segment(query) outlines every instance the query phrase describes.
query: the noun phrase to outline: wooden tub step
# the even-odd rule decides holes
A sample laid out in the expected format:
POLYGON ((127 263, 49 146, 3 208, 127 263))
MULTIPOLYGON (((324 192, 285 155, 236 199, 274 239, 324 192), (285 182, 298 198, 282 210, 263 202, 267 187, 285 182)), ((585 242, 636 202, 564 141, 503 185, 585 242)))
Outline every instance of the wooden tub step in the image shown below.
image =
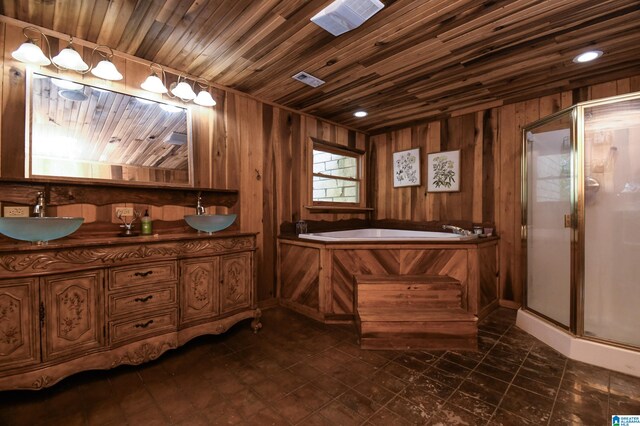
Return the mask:
POLYGON ((354 277, 356 292, 356 315, 360 337, 360 344, 363 349, 448 349, 471 350, 477 349, 477 318, 466 310, 465 296, 466 292, 459 281, 449 276, 429 275, 412 275, 408 276, 396 275, 387 276, 371 275, 359 275, 354 277))

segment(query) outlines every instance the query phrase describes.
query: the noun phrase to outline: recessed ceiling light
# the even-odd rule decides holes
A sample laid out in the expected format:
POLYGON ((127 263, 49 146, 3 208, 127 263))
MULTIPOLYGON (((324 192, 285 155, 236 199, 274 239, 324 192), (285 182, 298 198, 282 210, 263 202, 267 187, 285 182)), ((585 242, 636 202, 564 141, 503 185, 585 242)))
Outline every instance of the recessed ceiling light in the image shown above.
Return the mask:
POLYGON ((590 51, 584 52, 576 56, 573 60, 573 62, 578 63, 582 63, 591 61, 596 59, 602 56, 604 52, 597 50, 592 50, 594 51, 590 51))
POLYGON ((361 111, 356 111, 354 114, 354 116, 360 118, 365 117, 369 114, 365 111, 359 110, 361 111))

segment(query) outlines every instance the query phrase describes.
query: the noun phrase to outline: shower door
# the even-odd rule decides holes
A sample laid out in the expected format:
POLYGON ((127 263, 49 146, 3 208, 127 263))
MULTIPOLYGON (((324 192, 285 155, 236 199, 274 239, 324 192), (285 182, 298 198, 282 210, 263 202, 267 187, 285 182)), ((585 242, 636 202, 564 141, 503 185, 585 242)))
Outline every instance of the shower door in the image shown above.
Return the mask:
POLYGON ((583 327, 582 334, 586 337, 613 342, 624 345, 640 347, 640 254, 640 96, 636 95, 590 103, 579 110, 583 117, 584 174, 585 178, 584 199, 584 236, 583 327))
POLYGON ((575 150, 574 145, 573 110, 556 114, 524 130, 523 139, 523 185, 522 189, 523 221, 523 239, 526 243, 526 308, 568 329, 574 328, 572 310, 576 310, 572 295, 572 247, 575 204, 574 203, 575 150))

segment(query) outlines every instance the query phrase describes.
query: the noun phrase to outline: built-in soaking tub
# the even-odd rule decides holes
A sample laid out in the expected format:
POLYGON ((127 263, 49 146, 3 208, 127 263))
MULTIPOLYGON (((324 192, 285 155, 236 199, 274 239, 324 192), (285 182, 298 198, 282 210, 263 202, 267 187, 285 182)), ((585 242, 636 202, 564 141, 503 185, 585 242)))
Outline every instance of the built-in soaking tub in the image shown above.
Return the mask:
POLYGON ((446 275, 459 281, 463 290, 462 303, 467 310, 481 319, 498 305, 498 265, 496 251, 498 237, 479 238, 475 236, 463 236, 452 233, 370 228, 362 229, 303 234, 299 236, 280 236, 278 240, 278 295, 281 303, 301 313, 325 322, 345 322, 354 320, 354 275, 446 275))
POLYGON ((450 233, 442 232, 420 231, 409 230, 387 229, 367 228, 369 229, 361 229, 337 231, 314 233, 300 234, 299 238, 330 242, 338 242, 342 241, 346 242, 389 241, 406 241, 410 242, 423 241, 454 241, 471 240, 477 238, 477 235, 466 236, 450 233))

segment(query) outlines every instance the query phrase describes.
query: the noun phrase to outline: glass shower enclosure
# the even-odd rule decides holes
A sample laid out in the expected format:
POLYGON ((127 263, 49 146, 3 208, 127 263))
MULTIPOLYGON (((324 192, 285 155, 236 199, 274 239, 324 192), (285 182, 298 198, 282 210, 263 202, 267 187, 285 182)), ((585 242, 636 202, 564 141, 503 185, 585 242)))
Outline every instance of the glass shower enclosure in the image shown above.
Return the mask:
POLYGON ((523 130, 522 183, 522 235, 525 254, 524 267, 526 280, 524 309, 579 337, 635 350, 640 349, 640 275, 640 92, 601 100, 581 103, 526 126, 523 130))

